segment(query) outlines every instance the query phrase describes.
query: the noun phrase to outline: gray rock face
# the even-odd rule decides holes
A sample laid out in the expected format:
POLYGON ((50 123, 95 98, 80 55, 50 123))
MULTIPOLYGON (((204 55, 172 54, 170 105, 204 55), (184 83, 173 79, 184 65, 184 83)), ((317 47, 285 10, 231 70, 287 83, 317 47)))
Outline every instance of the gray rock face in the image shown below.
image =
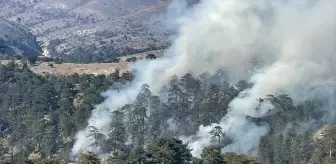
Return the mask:
POLYGON ((0 20, 0 53, 2 53, 7 54, 11 56, 16 55, 28 55, 37 56, 41 54, 41 48, 36 40, 36 38, 28 29, 21 26, 21 25, 9 22, 5 20, 0 20))

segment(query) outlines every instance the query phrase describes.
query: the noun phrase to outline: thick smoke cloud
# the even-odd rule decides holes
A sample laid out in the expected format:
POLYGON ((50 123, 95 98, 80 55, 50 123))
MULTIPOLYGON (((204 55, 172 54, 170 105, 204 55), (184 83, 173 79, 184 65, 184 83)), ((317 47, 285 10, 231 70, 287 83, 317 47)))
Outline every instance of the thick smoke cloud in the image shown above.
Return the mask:
MULTIPOLYGON (((258 99, 270 94, 274 94, 284 92, 289 93, 294 97, 299 97, 302 86, 308 87, 329 81, 334 81, 335 77, 334 68, 336 44, 335 40, 336 34, 336 1, 317 1, 313 4, 304 0, 294 4, 278 0, 273 1, 263 0, 252 1, 248 0, 209 0, 201 2, 188 11, 186 16, 180 17, 179 34, 172 46, 167 51, 165 57, 154 61, 141 61, 132 66, 137 71, 135 82, 118 91, 106 91, 106 101, 95 108, 89 121, 89 126, 96 126, 100 132, 107 134, 110 121, 109 112, 116 110, 126 104, 133 102, 143 83, 149 84, 156 91, 174 75, 180 76, 188 72, 193 72, 196 76, 206 72, 214 73, 217 69, 224 67, 229 70, 229 77, 232 83, 240 79, 247 79, 254 84, 253 88, 244 91, 229 104, 229 113, 219 122, 206 127, 202 126, 194 136, 181 137, 193 149, 192 154, 198 156, 203 148, 210 144, 209 131, 216 125, 221 126, 228 137, 232 138, 233 142, 224 148, 223 151, 232 151, 250 154, 254 153, 260 139, 267 131, 269 127, 256 125, 246 120, 246 116, 259 117, 266 115, 268 110, 273 106, 266 102, 257 110, 255 110, 259 104, 258 99)), ((76 137, 76 142, 73 148, 73 155, 89 149, 92 142, 87 136, 88 128, 78 133, 76 137)))
MULTIPOLYGON (((265 97, 269 94, 275 94, 280 92, 291 93, 292 96, 296 97, 300 91, 301 86, 313 86, 319 83, 324 83, 328 81, 334 81, 335 77, 333 63, 336 58, 335 54, 336 46, 335 40, 336 30, 336 15, 335 11, 336 7, 336 3, 332 1, 318 1, 312 8, 300 10, 291 6, 274 3, 270 4, 273 9, 273 32, 280 35, 271 35, 277 37, 269 37, 278 40, 270 44, 279 44, 273 47, 279 48, 274 56, 268 53, 266 57, 275 57, 274 61, 266 64, 249 78, 254 85, 252 88, 244 91, 230 103, 230 112, 220 122, 209 127, 201 127, 197 135, 186 138, 182 137, 185 141, 189 141, 194 155, 199 155, 204 146, 198 147, 201 145, 206 145, 210 144, 210 138, 208 134, 213 127, 218 125, 222 127, 228 137, 233 138, 233 143, 225 147, 222 151, 231 151, 250 154, 253 154, 258 144, 259 138, 267 132, 267 126, 258 126, 246 120, 246 116, 259 117, 265 116, 268 110, 273 108, 270 104, 265 104, 263 108, 256 110, 258 103, 257 99, 265 97)), ((243 1, 230 1, 235 5, 230 9, 235 13, 242 13, 237 11, 240 5, 247 5, 249 9, 253 9, 253 4, 243 1)), ((252 15, 257 14, 252 11, 252 15)), ((262 5, 258 4, 258 8, 262 5)))

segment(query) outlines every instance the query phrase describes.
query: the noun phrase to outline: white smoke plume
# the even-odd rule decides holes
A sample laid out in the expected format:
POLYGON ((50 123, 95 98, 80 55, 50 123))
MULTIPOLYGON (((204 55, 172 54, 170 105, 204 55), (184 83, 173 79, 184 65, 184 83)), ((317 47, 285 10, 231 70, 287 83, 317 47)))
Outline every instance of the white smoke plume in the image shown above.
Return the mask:
MULTIPOLYGON (((301 84, 306 86, 327 81, 334 81, 336 75, 333 71, 336 66, 332 64, 336 61, 335 53, 336 47, 336 1, 317 1, 313 4, 308 0, 303 0, 296 4, 277 0, 272 1, 264 0, 205 0, 192 7, 187 16, 178 19, 181 23, 178 37, 173 44, 167 51, 165 57, 154 61, 141 61, 132 66, 137 71, 136 78, 133 83, 126 86, 118 92, 114 91, 105 92, 106 100, 95 108, 89 121, 89 125, 97 127, 99 131, 106 134, 110 123, 110 112, 116 110, 126 104, 133 102, 142 84, 146 83, 156 90, 167 83, 171 76, 175 75, 180 76, 188 72, 193 72, 196 76, 204 72, 214 73, 218 68, 225 67, 229 70, 231 82, 235 82, 240 79, 247 78, 254 84, 253 88, 244 91, 230 103, 229 113, 219 122, 206 127, 202 126, 194 136, 181 137, 193 150, 193 155, 199 156, 203 148, 210 144, 209 132, 214 126, 218 125, 222 127, 227 136, 233 138, 233 142, 222 150, 251 154, 255 151, 259 140, 267 131, 267 126, 258 126, 246 120, 246 116, 260 117, 265 115, 272 105, 265 102, 259 110, 255 110, 258 104, 258 99, 263 98, 268 94, 275 94, 279 92, 287 92, 294 96, 298 95, 301 84), (257 71, 249 72, 253 68, 257 71)), ((76 155, 81 152, 89 150, 92 142, 88 136, 88 127, 82 131, 78 132, 72 153, 76 155)))
MULTIPOLYGON (((276 59, 272 62, 260 69, 259 72, 251 76, 250 80, 254 85, 252 88, 244 91, 229 104, 230 109, 228 114, 217 124, 207 127, 201 127, 197 135, 189 137, 181 137, 186 141, 190 142, 190 145, 193 150, 193 155, 199 156, 203 147, 210 144, 209 132, 215 126, 221 126, 224 132, 233 139, 233 143, 225 147, 222 151, 229 151, 250 154, 254 153, 260 139, 267 131, 267 127, 261 127, 247 121, 245 116, 259 117, 264 116, 271 107, 267 105, 257 111, 258 99, 265 97, 269 94, 275 94, 280 91, 290 93, 295 97, 296 93, 301 85, 313 85, 319 82, 326 82, 329 80, 334 81, 335 79, 333 62, 335 61, 336 43, 334 38, 336 35, 336 26, 335 22, 336 18, 336 2, 332 1, 318 1, 312 8, 308 8, 301 10, 292 6, 274 3, 270 4, 273 9, 273 29, 278 35, 273 35, 272 39, 279 39, 271 44, 275 43, 280 45, 272 46, 279 48, 276 54, 276 59)), ((249 3, 251 1, 229 1, 234 3, 233 12, 237 13, 236 9, 241 5, 246 5, 249 9, 253 9, 253 3, 261 2, 267 5, 266 1, 256 1, 249 3)), ((258 7, 262 6, 259 3, 258 7)))

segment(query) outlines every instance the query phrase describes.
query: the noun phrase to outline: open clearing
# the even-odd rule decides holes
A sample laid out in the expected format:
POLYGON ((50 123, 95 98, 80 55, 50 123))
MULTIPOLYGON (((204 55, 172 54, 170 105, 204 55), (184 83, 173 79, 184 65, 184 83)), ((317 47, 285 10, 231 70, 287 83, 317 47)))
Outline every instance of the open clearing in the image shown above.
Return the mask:
POLYGON ((164 51, 162 50, 153 50, 155 51, 150 51, 143 53, 136 54, 120 57, 120 62, 118 63, 100 63, 80 64, 72 63, 52 64, 52 67, 49 62, 43 62, 30 67, 30 70, 37 74, 44 75, 50 74, 59 75, 63 75, 65 76, 72 75, 76 73, 80 75, 81 74, 90 74, 99 75, 101 74, 108 75, 112 73, 117 69, 119 69, 121 74, 122 73, 129 71, 129 65, 133 63, 131 62, 126 62, 126 59, 131 57, 135 57, 139 60, 143 60, 145 59, 147 54, 154 54, 158 57, 162 57, 164 51))
POLYGON ((97 63, 83 64, 67 63, 57 64, 53 64, 53 66, 50 66, 48 62, 44 62, 36 66, 31 67, 30 70, 37 74, 44 75, 51 74, 58 75, 62 75, 66 76, 75 74, 76 73, 80 75, 81 74, 91 74, 98 75, 102 74, 107 75, 113 73, 116 69, 120 69, 120 73, 127 72, 129 67, 128 68, 129 63, 125 62, 115 63, 97 63))

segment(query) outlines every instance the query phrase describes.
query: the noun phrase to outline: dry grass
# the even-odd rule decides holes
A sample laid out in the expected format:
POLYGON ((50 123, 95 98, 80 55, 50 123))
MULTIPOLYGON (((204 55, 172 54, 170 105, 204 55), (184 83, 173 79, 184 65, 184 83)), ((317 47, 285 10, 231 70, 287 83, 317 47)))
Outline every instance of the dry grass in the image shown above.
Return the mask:
POLYGON ((99 63, 81 64, 69 63, 55 64, 51 67, 48 62, 43 62, 34 66, 30 67, 30 70, 37 74, 44 75, 48 74, 59 75, 72 75, 76 73, 80 75, 81 74, 91 74, 98 75, 102 74, 107 75, 113 73, 117 69, 119 69, 121 73, 129 71, 129 66, 130 62, 126 62, 126 59, 131 57, 135 57, 139 60, 144 60, 146 57, 146 55, 151 53, 156 55, 158 57, 162 57, 164 51, 162 50, 153 50, 155 51, 151 51, 120 57, 121 61, 122 62, 116 63, 99 63))
POLYGON ((120 72, 127 72, 129 68, 128 65, 130 64, 126 62, 114 63, 101 63, 81 64, 69 63, 55 64, 54 63, 52 67, 46 62, 41 63, 41 64, 34 66, 30 68, 34 73, 42 75, 50 74, 59 75, 63 75, 67 76, 68 75, 72 75, 76 73, 80 75, 81 74, 91 74, 98 75, 103 74, 107 75, 113 73, 116 69, 120 69, 120 72))

